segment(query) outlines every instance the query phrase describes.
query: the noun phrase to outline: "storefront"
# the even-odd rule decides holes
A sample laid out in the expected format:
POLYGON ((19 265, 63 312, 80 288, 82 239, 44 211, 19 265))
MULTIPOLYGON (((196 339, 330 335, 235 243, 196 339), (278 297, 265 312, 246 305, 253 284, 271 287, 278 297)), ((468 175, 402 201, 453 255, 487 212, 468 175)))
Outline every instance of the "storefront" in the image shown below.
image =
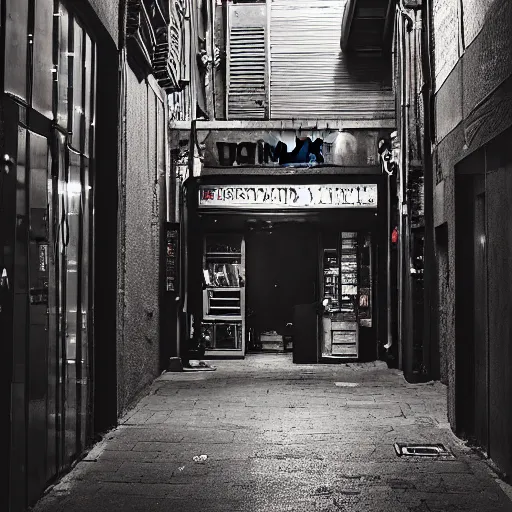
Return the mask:
POLYGON ((379 346, 386 338, 385 314, 386 294, 386 231, 385 188, 382 174, 353 175, 343 173, 319 174, 304 170, 293 175, 276 173, 250 174, 240 167, 236 176, 212 175, 189 179, 186 185, 189 217, 188 232, 188 310, 191 316, 193 330, 201 329, 207 344, 206 357, 244 357, 248 352, 269 351, 292 351, 297 361, 319 362, 356 360, 369 361, 379 358, 379 346), (310 315, 310 324, 315 327, 307 334, 300 326, 306 316, 310 315))

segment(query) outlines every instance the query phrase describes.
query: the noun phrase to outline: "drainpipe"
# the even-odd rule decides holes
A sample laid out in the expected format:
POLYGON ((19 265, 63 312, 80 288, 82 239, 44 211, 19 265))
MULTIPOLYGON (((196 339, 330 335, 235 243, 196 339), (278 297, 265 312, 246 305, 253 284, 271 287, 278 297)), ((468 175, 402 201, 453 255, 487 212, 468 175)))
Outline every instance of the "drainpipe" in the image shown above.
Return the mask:
POLYGON ((393 344, 392 337, 392 312, 391 289, 391 173, 387 171, 387 239, 386 243, 387 253, 387 296, 387 327, 387 343, 383 346, 388 352, 393 344))
POLYGON ((431 328, 432 320, 438 320, 433 313, 435 290, 436 263, 435 258, 434 235, 433 200, 434 174, 432 152, 432 143, 435 139, 433 112, 433 81, 431 61, 431 47, 430 43, 431 31, 431 0, 422 0, 424 9, 421 53, 423 69, 423 78, 422 91, 424 110, 424 130, 423 134, 424 164, 424 203, 425 225, 425 247, 424 276, 426 288, 425 293, 425 339, 430 340, 424 351, 424 359, 427 365, 428 378, 436 380, 440 378, 439 367, 439 353, 434 353, 432 343, 434 335, 431 328))
POLYGON ((399 368, 407 372, 409 368, 408 362, 412 361, 412 357, 405 358, 406 368, 404 368, 404 347, 410 348, 405 355, 410 356, 412 351, 412 341, 410 337, 410 327, 412 318, 410 305, 410 296, 409 226, 408 213, 407 180, 410 165, 409 156, 409 111, 410 107, 409 90, 410 81, 407 75, 409 71, 407 64, 410 60, 409 34, 413 26, 413 20, 400 3, 397 5, 400 75, 400 170, 399 193, 399 266, 398 286, 399 292, 398 303, 398 338, 399 344, 398 348, 399 368))

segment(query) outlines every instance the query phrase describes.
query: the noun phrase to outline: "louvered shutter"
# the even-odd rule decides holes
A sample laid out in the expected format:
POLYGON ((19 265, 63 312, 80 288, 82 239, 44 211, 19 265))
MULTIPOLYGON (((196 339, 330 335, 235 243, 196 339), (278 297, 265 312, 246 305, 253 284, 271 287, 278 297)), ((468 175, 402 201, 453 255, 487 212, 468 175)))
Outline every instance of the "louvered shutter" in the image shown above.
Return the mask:
POLYGON ((266 40, 266 4, 259 4, 229 4, 228 50, 227 69, 228 80, 227 97, 227 119, 267 119, 267 63, 266 40))

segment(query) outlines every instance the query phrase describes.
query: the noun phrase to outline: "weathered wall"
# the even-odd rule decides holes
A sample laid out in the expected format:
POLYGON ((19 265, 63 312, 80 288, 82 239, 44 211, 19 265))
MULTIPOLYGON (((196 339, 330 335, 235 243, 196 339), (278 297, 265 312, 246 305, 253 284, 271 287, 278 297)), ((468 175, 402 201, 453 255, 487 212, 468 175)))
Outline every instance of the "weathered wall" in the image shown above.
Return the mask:
POLYGON ((93 8, 115 43, 118 44, 119 32, 119 14, 120 0, 89 0, 89 3, 93 8))
POLYGON ((165 205, 161 192, 164 175, 164 140, 165 134, 164 105, 155 92, 158 88, 154 80, 139 82, 132 71, 128 67, 126 89, 126 126, 121 130, 124 134, 121 151, 122 200, 118 276, 120 299, 118 317, 118 414, 122 414, 139 393, 145 389, 159 373, 159 320, 160 286, 159 271, 161 222, 165 205))
POLYGON ((510 475, 512 470, 512 411, 510 407, 510 398, 512 394, 512 376, 510 370, 512 362, 512 279, 510 269, 512 265, 512 231, 508 222, 502 221, 512 217, 512 158, 508 150, 512 141, 512 130, 509 130, 508 136, 487 150, 486 200, 488 205, 487 218, 487 246, 489 335, 489 383, 491 400, 489 404, 490 420, 490 456, 506 474, 510 475))
POLYGON ((433 20, 435 69, 435 87, 438 91, 466 50, 479 34, 486 22, 486 18, 499 1, 495 0, 464 0, 460 3, 455 1, 449 2, 445 0, 432 0, 433 20))
POLYGON ((510 57, 512 49, 512 3, 506 0, 464 0, 462 19, 461 14, 454 7, 450 9, 443 0, 434 0, 434 21, 436 93, 435 99, 436 113, 436 141, 434 155, 435 168, 434 199, 434 214, 435 228, 445 223, 448 234, 448 265, 444 278, 440 279, 440 287, 445 295, 443 299, 446 317, 440 325, 440 346, 444 348, 448 372, 448 416, 453 427, 457 429, 457 419, 455 415, 455 382, 457 378, 455 360, 455 164, 501 133, 512 124, 512 61, 510 57))

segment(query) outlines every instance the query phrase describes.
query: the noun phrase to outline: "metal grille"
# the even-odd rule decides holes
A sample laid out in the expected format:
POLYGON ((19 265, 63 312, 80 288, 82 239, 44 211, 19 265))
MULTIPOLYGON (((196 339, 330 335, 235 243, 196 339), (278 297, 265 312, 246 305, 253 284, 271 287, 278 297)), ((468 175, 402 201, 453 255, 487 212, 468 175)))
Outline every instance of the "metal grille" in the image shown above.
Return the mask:
POLYGON ((382 63, 377 56, 359 54, 349 61, 340 49, 341 26, 346 0, 273 0, 271 7, 270 34, 270 106, 272 119, 309 118, 381 119, 394 117, 394 98, 391 90, 385 90, 381 82, 381 74, 375 71, 382 63))
POLYGON ((395 443, 394 446, 396 453, 399 456, 431 457, 451 457, 454 455, 440 443, 434 444, 421 444, 399 443, 395 443))
POLYGON ((266 119, 267 92, 267 76, 266 33, 265 28, 266 20, 265 11, 261 4, 254 5, 248 4, 244 5, 231 5, 230 14, 228 74, 228 119, 266 119))

